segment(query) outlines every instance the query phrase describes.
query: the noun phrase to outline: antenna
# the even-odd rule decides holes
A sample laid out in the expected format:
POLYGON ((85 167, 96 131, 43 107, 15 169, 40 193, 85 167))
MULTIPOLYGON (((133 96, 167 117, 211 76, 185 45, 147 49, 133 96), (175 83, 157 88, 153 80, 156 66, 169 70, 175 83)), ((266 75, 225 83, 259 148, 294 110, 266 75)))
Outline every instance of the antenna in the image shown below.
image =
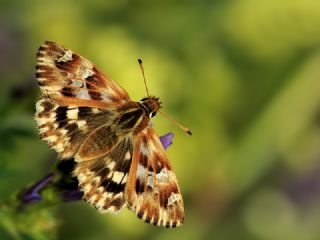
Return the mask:
POLYGON ((141 59, 138 59, 138 61, 143 77, 145 86, 148 97, 150 97, 148 90, 147 83, 146 85, 146 80, 145 76, 143 63, 141 59))
MULTIPOLYGON (((191 136, 192 134, 189 128, 186 127, 182 125, 175 120, 159 110, 157 111, 164 116, 179 127, 185 132, 191 136)), ((146 80, 145 76, 143 63, 141 59, 138 59, 138 61, 143 77, 146 90, 148 97, 150 97, 148 90, 147 83, 146 85, 146 80)))
POLYGON ((182 125, 175 120, 159 110, 158 112, 164 116, 172 122, 174 123, 179 127, 185 132, 191 136, 192 134, 190 129, 182 125))

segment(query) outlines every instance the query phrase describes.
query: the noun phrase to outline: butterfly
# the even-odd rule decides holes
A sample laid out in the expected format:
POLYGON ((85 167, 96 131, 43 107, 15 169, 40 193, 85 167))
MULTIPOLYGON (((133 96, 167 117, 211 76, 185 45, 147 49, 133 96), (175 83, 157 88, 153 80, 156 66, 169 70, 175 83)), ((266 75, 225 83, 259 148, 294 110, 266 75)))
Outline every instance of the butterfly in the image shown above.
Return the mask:
POLYGON ((149 95, 138 102, 132 101, 127 92, 109 77, 105 75, 93 64, 88 60, 74 52, 56 43, 47 41, 39 48, 37 54, 36 77, 42 93, 41 98, 36 104, 35 118, 40 132, 40 138, 48 142, 49 146, 57 152, 61 160, 72 159, 77 163, 72 174, 78 179, 80 190, 84 192, 83 199, 102 213, 117 213, 126 206, 131 210, 141 219, 156 226, 171 227, 177 227, 182 225, 184 221, 184 210, 183 201, 175 174, 157 134, 150 124, 150 119, 155 116, 161 107, 161 103, 158 98, 149 95))

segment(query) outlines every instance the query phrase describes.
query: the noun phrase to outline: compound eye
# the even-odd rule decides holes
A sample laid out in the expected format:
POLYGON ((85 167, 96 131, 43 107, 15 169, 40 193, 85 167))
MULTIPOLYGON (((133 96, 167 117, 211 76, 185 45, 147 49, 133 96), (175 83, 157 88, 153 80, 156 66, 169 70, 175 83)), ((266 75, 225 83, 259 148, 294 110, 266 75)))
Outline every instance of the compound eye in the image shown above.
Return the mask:
POLYGON ((151 114, 150 112, 150 116, 151 118, 155 116, 156 116, 156 112, 152 112, 151 114))

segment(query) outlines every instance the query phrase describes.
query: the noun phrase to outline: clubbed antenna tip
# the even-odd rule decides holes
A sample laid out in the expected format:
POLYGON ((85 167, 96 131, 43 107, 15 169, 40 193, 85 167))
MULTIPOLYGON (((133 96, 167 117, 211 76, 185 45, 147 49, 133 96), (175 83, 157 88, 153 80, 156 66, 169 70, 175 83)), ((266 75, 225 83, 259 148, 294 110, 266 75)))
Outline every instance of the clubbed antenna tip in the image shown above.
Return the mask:
POLYGON ((158 112, 168 119, 174 123, 179 127, 185 132, 191 136, 192 134, 190 129, 177 122, 177 121, 167 115, 161 111, 158 111, 158 112))
POLYGON ((151 96, 149 94, 147 85, 144 71, 144 67, 141 59, 138 59, 138 61, 143 77, 145 86, 148 97, 151 96))

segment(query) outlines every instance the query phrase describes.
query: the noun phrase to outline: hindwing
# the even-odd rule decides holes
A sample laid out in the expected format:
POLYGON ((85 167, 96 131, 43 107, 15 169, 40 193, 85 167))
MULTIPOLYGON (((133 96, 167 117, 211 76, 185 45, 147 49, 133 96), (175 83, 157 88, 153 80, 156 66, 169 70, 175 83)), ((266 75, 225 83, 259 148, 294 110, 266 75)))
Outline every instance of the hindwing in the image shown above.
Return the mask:
POLYGON ((128 137, 120 141, 116 147, 104 156, 99 157, 95 159, 78 163, 74 171, 74 175, 78 177, 80 189, 84 192, 84 200, 88 202, 102 213, 108 212, 115 213, 119 212, 126 204, 125 199, 124 191, 128 176, 132 155, 132 139, 128 137))
POLYGON ((133 153, 133 157, 126 189, 126 199, 128 208, 135 212, 137 216, 147 222, 158 226, 171 227, 182 226, 184 219, 184 212, 183 201, 175 174, 172 169, 171 165, 166 156, 165 151, 156 133, 151 127, 147 127, 134 139, 133 153))
POLYGON ((73 157, 90 132, 91 132, 103 124, 107 123, 111 124, 115 116, 114 112, 99 108, 58 104, 53 100, 49 98, 43 98, 37 102, 35 117, 40 133, 40 138, 48 142, 49 146, 58 152, 61 158, 69 158, 73 157))

